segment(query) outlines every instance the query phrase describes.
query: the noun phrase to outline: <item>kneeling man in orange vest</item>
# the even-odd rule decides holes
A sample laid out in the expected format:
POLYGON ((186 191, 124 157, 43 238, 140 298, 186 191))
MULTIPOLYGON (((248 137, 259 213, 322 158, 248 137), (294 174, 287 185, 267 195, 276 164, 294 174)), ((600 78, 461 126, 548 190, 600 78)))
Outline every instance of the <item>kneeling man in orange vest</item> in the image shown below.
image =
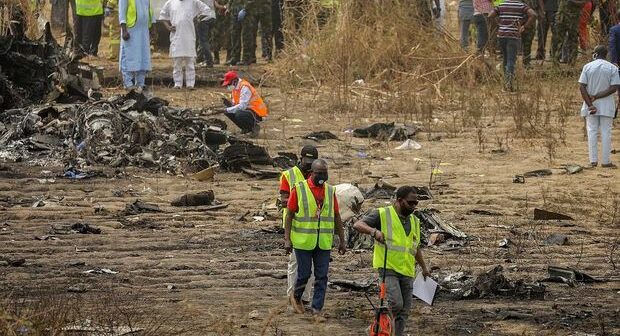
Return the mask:
POLYGON ((268 109, 262 98, 258 94, 255 88, 247 81, 239 77, 235 71, 230 71, 225 74, 222 82, 222 86, 226 86, 231 93, 232 98, 232 102, 225 99, 224 104, 228 106, 223 112, 232 122, 240 128, 243 134, 249 134, 253 137, 257 137, 260 131, 260 127, 258 123, 262 121, 268 114, 268 109))

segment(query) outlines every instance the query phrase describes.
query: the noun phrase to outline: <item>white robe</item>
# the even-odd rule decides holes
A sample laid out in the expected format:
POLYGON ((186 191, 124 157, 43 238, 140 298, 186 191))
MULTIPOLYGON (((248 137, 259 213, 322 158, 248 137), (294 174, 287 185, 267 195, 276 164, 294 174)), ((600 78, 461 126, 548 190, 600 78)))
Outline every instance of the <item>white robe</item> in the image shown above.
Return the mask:
POLYGON ((201 16, 205 20, 215 17, 215 12, 208 6, 200 0, 168 0, 164 5, 160 13, 159 19, 170 21, 172 25, 176 28, 176 31, 170 33, 170 57, 196 57, 196 40, 194 22, 194 17, 201 16))

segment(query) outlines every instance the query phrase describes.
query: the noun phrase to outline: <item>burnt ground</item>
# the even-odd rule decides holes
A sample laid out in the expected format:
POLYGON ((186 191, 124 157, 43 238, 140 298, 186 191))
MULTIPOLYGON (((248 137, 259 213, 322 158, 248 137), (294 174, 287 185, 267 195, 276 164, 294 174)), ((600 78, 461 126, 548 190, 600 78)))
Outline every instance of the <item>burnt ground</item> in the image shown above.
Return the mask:
MULTIPOLYGON (((131 320, 138 326, 153 328, 153 335, 177 334, 184 330, 189 335, 363 335, 368 324, 370 306, 361 292, 328 289, 325 311, 327 323, 317 325, 307 316, 294 315, 286 308, 285 281, 286 258, 282 251, 282 235, 261 231, 281 225, 275 206, 278 179, 256 180, 241 174, 218 172, 213 182, 199 182, 186 176, 173 176, 144 169, 99 167, 107 176, 78 181, 46 176, 44 170, 58 176, 63 167, 38 166, 27 163, 4 163, 0 175, 0 255, 5 259, 25 258, 25 264, 16 268, 0 261, 0 283, 6 300, 75 300, 83 317, 95 319, 110 315, 119 325, 131 320), (185 193, 213 189, 217 199, 229 207, 209 212, 200 207, 171 207, 169 201, 185 193), (35 236, 49 235, 50 226, 83 222, 102 228, 102 234, 56 235, 57 240, 35 240, 35 236), (125 206, 137 199, 160 205, 161 213, 125 214, 125 206), (118 274, 83 274, 87 269, 109 268, 118 274), (129 307, 144 312, 142 317, 115 313, 129 307), (265 210, 269 214, 263 222, 255 222, 251 215, 265 210), (43 197, 45 206, 30 207, 43 197), (251 211, 246 220, 238 220, 246 211, 251 211)), ((498 297, 470 300, 454 300, 440 294, 432 307, 416 300, 409 322, 410 334, 451 335, 577 335, 581 332, 598 335, 620 335, 620 265, 619 210, 620 171, 595 168, 570 176, 555 168, 564 163, 587 164, 587 151, 575 92, 574 115, 569 118, 566 145, 559 145, 554 161, 550 164, 539 139, 512 139, 503 145, 504 153, 490 152, 498 147, 490 139, 480 152, 475 129, 468 129, 432 142, 425 132, 416 136, 422 150, 401 151, 393 149, 401 143, 352 138, 344 129, 384 121, 404 121, 405 115, 341 115, 316 109, 312 93, 285 94, 276 89, 263 89, 273 111, 256 143, 266 147, 273 157, 279 150, 296 152, 308 141, 299 137, 312 131, 329 130, 341 139, 318 142, 320 155, 329 159, 331 183, 353 182, 368 188, 376 182, 375 176, 384 176, 392 184, 428 185, 432 161, 441 164, 434 200, 420 203, 441 210, 441 217, 471 236, 465 247, 449 251, 431 247, 424 248, 425 257, 437 276, 462 270, 476 274, 502 264, 506 278, 531 282, 546 278, 548 265, 571 267, 608 281, 572 286, 548 282, 544 300, 498 297), (533 221, 534 207, 563 212, 576 218, 572 221, 533 221), (540 168, 553 168, 553 176, 526 179, 526 184, 512 184, 513 175, 540 168), (568 245, 547 247, 542 241, 554 232, 568 235, 568 245), (490 210, 494 215, 470 214, 473 209, 490 210), (497 246, 504 237, 513 243, 506 249, 497 246), (505 317, 506 312, 526 313, 518 318, 505 317), (360 159, 358 152, 369 155, 360 159)), ((370 267, 372 251, 349 251, 343 256, 334 253, 330 273, 332 279, 365 279, 376 276, 370 267)), ((193 92, 176 92, 156 85, 153 92, 179 106, 198 107, 217 103, 222 89, 203 87, 193 92)), ((512 123, 509 115, 489 120, 485 132, 498 135, 512 123)), ((436 116, 440 122, 449 122, 450 111, 441 110, 436 116)), ((364 210, 384 204, 379 200, 366 200, 364 210)), ((618 127, 613 131, 613 148, 620 148, 618 127)), ((612 159, 620 163, 618 153, 612 159)))

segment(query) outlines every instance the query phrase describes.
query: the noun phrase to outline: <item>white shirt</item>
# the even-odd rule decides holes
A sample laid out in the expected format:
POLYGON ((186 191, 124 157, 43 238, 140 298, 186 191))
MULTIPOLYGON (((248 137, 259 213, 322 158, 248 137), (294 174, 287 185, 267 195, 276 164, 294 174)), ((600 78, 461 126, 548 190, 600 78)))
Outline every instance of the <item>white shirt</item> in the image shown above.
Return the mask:
POLYGON ((205 20, 215 17, 215 12, 207 5, 199 0, 168 0, 164 5, 160 13, 159 20, 168 20, 177 30, 170 33, 170 57, 196 57, 196 40, 194 22, 194 18, 198 16, 203 16, 205 20))
MULTIPOLYGON (((620 77, 618 71, 618 67, 608 61, 601 59, 596 59, 584 65, 580 76, 578 82, 586 85, 587 91, 591 96, 602 92, 610 88, 611 85, 620 85, 620 77)), ((616 106, 614 97, 615 93, 604 98, 596 99, 593 103, 597 110, 595 115, 611 117, 614 117, 616 106)), ((581 117, 589 116, 588 107, 584 101, 581 110, 581 117)))
MULTIPOLYGON (((249 87, 245 86, 246 87, 241 88, 239 100, 239 104, 229 107, 226 109, 228 113, 233 113, 238 111, 245 110, 247 109, 252 96, 251 89, 250 91, 249 87)), ((239 79, 239 80, 235 88, 235 89, 239 89, 240 83, 241 83, 241 79, 239 79)))

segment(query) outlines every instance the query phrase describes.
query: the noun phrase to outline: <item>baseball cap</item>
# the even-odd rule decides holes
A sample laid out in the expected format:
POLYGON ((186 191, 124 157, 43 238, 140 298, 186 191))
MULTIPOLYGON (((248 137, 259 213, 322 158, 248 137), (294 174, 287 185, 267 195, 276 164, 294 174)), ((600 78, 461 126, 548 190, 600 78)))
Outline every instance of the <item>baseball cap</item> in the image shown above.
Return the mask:
POLYGON ((230 84, 232 81, 233 80, 238 78, 238 74, 234 71, 228 71, 227 74, 226 72, 222 81, 222 86, 226 86, 230 84))
POLYGON ((316 147, 312 145, 307 145, 302 148, 301 153, 301 161, 311 162, 318 158, 318 151, 316 147))

